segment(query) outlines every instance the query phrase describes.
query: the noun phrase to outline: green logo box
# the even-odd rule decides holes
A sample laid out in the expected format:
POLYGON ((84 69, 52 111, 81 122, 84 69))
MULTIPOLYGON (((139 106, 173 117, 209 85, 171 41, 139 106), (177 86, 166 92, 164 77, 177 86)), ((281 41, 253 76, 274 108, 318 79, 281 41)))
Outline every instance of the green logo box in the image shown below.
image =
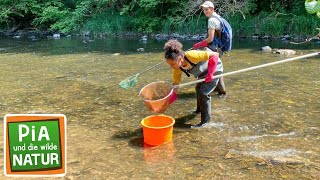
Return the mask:
POLYGON ((64 115, 56 114, 45 115, 39 114, 23 114, 21 115, 6 115, 4 120, 5 126, 5 162, 6 163, 5 170, 6 175, 31 175, 36 176, 40 175, 51 176, 64 176, 66 172, 66 118, 64 115))

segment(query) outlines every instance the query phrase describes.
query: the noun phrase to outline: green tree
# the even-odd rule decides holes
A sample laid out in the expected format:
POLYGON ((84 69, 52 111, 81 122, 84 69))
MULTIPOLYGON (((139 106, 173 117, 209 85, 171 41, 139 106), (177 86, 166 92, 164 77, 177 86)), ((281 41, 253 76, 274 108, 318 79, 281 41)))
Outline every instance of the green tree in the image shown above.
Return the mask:
MULTIPOLYGON (((0 0, 0 26, 9 29, 17 30, 30 27, 34 27, 43 30, 49 29, 53 31, 67 32, 80 31, 84 29, 95 32, 110 33, 121 33, 127 31, 131 31, 149 33, 158 32, 199 33, 205 31, 206 18, 198 6, 205 0, 49 0, 45 1, 35 0, 0 0)), ((304 1, 297 0, 215 0, 216 9, 218 13, 230 21, 236 32, 240 34, 260 33, 281 34, 285 31, 297 33, 309 33, 314 30, 305 31, 305 27, 313 28, 319 26, 319 21, 312 17, 308 16, 304 8, 304 1)))

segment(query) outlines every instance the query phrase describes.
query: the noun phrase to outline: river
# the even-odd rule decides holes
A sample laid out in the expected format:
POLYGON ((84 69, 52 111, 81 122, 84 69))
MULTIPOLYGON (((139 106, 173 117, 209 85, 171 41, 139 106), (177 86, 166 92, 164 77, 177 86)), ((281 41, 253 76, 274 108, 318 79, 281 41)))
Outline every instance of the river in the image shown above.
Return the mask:
MULTIPOLYGON (((212 122, 210 127, 192 130, 189 126, 200 122, 200 116, 194 116, 189 113, 196 108, 195 92, 193 85, 179 89, 178 100, 169 107, 165 114, 173 117, 176 121, 174 128, 172 142, 154 147, 144 146, 140 120, 155 113, 147 110, 139 96, 140 89, 149 83, 161 80, 171 82, 171 70, 168 65, 164 64, 138 77, 138 84, 129 90, 122 89, 118 85, 122 80, 147 68, 163 60, 163 46, 166 41, 149 40, 145 42, 134 39, 115 38, 101 39, 90 38, 89 40, 75 37, 56 39, 15 39, 1 37, 0 42, 0 108, 1 116, 10 113, 30 113, 65 114, 68 120, 67 133, 67 174, 65 179, 227 179, 316 179, 320 177, 320 57, 315 57, 296 61, 231 76, 225 78, 227 96, 219 97, 212 94, 212 122), (137 48, 144 48, 145 52, 137 52, 137 48)), ((288 48, 296 50, 298 55, 320 51, 320 44, 308 43, 297 45, 279 41, 239 40, 234 42, 233 50, 222 58, 225 73, 245 68, 288 58, 280 54, 262 53, 258 50, 263 46, 268 45, 273 48, 288 48)), ((190 48, 194 42, 183 42, 185 50, 190 48)), ((193 81, 193 78, 183 78, 183 82, 193 81)), ((3 154, 1 154, 0 165, 3 166, 3 154)), ((1 123, 0 134, 3 134, 3 125, 1 123)), ((3 153, 3 139, 0 148, 3 153)), ((2 168, 0 175, 4 176, 2 168)))

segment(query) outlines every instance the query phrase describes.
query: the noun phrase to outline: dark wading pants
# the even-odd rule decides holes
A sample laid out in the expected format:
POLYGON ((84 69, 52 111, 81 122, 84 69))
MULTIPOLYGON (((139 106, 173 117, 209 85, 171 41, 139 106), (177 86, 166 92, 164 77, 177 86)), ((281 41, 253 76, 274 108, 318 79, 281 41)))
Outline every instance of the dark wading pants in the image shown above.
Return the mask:
POLYGON ((224 95, 226 94, 226 90, 223 77, 221 77, 220 76, 219 81, 215 89, 214 90, 216 93, 217 91, 219 95, 225 94, 224 95))
POLYGON ((211 98, 210 94, 216 87, 219 81, 219 77, 218 79, 214 79, 214 80, 208 83, 204 82, 198 83, 195 88, 197 97, 197 111, 201 113, 201 124, 209 122, 211 117, 211 98))

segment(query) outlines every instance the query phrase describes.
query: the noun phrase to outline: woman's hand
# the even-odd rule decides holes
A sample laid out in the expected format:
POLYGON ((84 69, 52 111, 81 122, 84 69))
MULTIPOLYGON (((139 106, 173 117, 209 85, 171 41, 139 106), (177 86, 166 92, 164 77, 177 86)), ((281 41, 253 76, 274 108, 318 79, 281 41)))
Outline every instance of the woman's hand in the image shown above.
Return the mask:
MULTIPOLYGON (((173 90, 175 94, 176 93, 178 92, 178 88, 174 88, 173 90)), ((179 84, 172 83, 172 86, 179 85, 179 84)))
POLYGON ((197 49, 201 48, 206 47, 208 46, 207 39, 204 40, 199 42, 193 45, 192 49, 196 50, 197 49))

